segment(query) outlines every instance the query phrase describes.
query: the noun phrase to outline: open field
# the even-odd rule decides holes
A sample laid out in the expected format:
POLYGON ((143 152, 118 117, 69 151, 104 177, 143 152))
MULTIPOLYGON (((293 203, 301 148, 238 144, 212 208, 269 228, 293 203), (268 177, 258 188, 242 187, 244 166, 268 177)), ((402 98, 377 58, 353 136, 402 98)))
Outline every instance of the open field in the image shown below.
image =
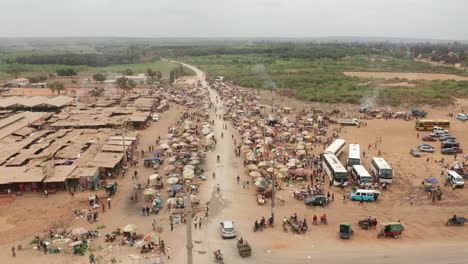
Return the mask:
POLYGON ((406 58, 400 58, 385 56, 368 56, 358 55, 345 57, 341 59, 333 59, 321 58, 312 60, 297 58, 283 58, 272 55, 268 56, 260 54, 249 54, 245 55, 223 55, 182 57, 180 60, 196 65, 205 70, 212 77, 220 75, 226 77, 229 82, 245 87, 249 87, 280 90, 283 94, 310 101, 329 103, 349 103, 358 104, 364 102, 371 96, 376 103, 392 105, 408 104, 453 104, 453 97, 468 97, 468 82, 464 81, 457 82, 450 80, 417 80, 413 81, 414 88, 408 89, 408 85, 399 85, 393 84, 403 81, 395 78, 407 76, 414 78, 421 76, 440 76, 446 79, 451 79, 452 74, 458 74, 458 80, 468 79, 465 72, 449 67, 436 66, 406 58), (370 77, 378 76, 379 72, 386 72, 391 87, 385 87, 386 82, 374 83, 370 77), (363 73, 358 76, 343 74, 350 71, 363 73))
POLYGON ((445 74, 423 73, 416 73, 394 72, 344 72, 345 76, 350 76, 364 78, 373 78, 392 79, 397 78, 401 79, 414 80, 458 80, 456 81, 463 80, 468 80, 468 76, 462 76, 450 74, 445 74))

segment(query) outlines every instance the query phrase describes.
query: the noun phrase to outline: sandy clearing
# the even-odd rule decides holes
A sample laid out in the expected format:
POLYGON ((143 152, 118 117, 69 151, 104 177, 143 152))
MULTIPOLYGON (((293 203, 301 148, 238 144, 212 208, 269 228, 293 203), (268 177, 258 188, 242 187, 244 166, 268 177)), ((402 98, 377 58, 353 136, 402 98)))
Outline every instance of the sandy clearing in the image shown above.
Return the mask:
POLYGON ((392 87, 414 87, 417 85, 407 82, 400 82, 396 83, 386 83, 378 84, 379 86, 392 87))
POLYGON ((387 79, 398 78, 402 78, 410 80, 447 80, 451 79, 458 80, 468 80, 468 77, 449 74, 443 74, 421 73, 414 73, 392 72, 344 72, 345 75, 349 76, 365 78, 378 78, 387 79))

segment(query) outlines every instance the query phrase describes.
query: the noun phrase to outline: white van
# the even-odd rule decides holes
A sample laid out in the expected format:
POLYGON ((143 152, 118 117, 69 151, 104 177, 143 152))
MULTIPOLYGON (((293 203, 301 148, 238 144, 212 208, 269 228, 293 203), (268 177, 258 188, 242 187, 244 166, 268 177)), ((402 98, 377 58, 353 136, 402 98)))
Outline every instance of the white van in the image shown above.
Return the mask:
POLYGON ((456 187, 461 188, 465 187, 464 186, 464 181, 463 177, 462 177, 456 172, 452 170, 448 170, 447 172, 449 177, 450 184, 451 184, 456 187))
POLYGON ((379 191, 375 190, 358 189, 356 190, 350 194, 350 199, 354 201, 375 201, 377 200, 380 193, 379 191))

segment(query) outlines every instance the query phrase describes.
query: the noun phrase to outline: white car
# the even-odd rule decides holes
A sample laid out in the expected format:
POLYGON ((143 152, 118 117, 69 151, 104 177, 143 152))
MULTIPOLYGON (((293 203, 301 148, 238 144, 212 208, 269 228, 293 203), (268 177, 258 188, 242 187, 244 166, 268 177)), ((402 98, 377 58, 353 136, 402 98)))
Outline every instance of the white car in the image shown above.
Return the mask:
POLYGON ((237 234, 235 229, 234 226, 234 222, 230 221, 224 221, 220 223, 220 228, 221 234, 223 238, 232 238, 236 237, 237 234))
POLYGON ((443 133, 448 133, 448 130, 443 129, 445 128, 434 126, 433 131, 435 133, 440 133, 445 134, 443 133))
POLYGON ((152 117, 152 120, 156 122, 159 120, 159 115, 158 114, 154 114, 152 117))

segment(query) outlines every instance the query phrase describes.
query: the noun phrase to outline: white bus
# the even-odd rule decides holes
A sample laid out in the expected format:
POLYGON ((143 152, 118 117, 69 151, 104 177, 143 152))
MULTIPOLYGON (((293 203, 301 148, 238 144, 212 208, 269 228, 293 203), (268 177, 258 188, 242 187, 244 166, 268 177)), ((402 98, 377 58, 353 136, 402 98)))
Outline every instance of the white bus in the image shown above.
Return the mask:
POLYGON ((359 165, 361 164, 360 153, 360 145, 358 144, 349 144, 349 152, 347 161, 347 165, 348 167, 352 167, 354 165, 359 165))
POLYGON ((343 151, 345 147, 345 143, 346 143, 344 139, 337 139, 326 149, 324 150, 323 154, 331 154, 336 156, 338 158, 343 151))
POLYGON ((393 170, 390 166, 383 158, 377 157, 373 157, 372 160, 372 169, 375 176, 378 180, 378 182, 385 183, 392 183, 393 171, 393 170))
POLYGON ((357 181, 360 187, 363 187, 371 185, 373 182, 372 177, 363 165, 353 165, 352 173, 357 181))
POLYGON ((346 186, 348 183, 348 172, 343 166, 335 155, 329 154, 324 154, 323 156, 323 160, 322 165, 325 171, 329 177, 331 182, 333 179, 333 184, 336 185, 342 185, 346 186))

